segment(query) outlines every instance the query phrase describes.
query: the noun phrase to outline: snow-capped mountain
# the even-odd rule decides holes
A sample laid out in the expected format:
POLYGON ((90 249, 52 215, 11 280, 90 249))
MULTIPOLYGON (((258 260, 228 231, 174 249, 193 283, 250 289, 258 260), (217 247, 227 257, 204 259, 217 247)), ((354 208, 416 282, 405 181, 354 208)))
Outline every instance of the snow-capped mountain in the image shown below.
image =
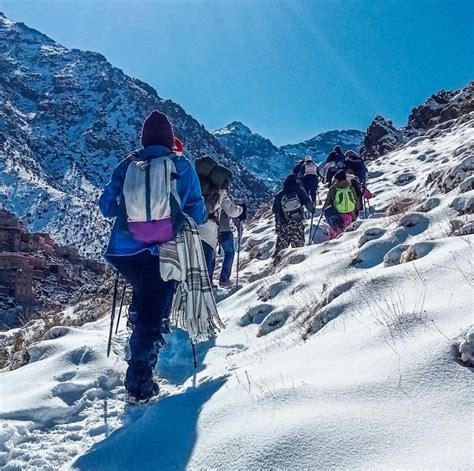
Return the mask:
POLYGON ((245 168, 255 176, 271 188, 278 184, 293 167, 296 160, 284 151, 275 146, 270 140, 252 131, 246 126, 240 122, 235 121, 230 124, 214 132, 214 135, 220 143, 230 151, 241 164, 245 168))
POLYGON ((282 146, 281 149, 295 158, 300 159, 309 154, 316 160, 321 162, 326 158, 329 152, 333 149, 335 145, 340 145, 343 151, 350 150, 358 150, 362 143, 365 136, 364 132, 357 130, 335 130, 321 133, 310 139, 300 143, 282 146))
MULTIPOLYGON (((158 401, 137 407, 124 404, 125 353, 128 334, 124 319, 114 340, 111 358, 105 357, 109 322, 107 317, 78 328, 69 326, 51 328, 41 341, 28 347, 29 363, 17 370, 0 372, 0 417, 2 421, 0 463, 4 470, 185 470, 337 469, 350 470, 466 470, 472 468, 472 417, 474 370, 474 329, 472 315, 472 260, 474 196, 473 180, 474 112, 433 128, 433 135, 412 139, 397 150, 368 163, 375 215, 357 221, 340 238, 286 251, 275 265, 271 257, 276 239, 272 214, 263 212, 243 232, 241 260, 241 288, 223 292, 217 308, 227 327, 213 340, 196 345, 198 368, 194 369, 189 337, 179 328, 166 336, 167 348, 160 352, 156 373, 162 393, 158 401)), ((328 233, 324 221, 316 234, 318 240, 328 233)))
POLYGON ((0 14, 0 206, 12 211, 22 218, 35 231, 48 231, 58 242, 76 245, 86 256, 99 254, 110 225, 100 215, 96 204, 100 189, 106 182, 118 161, 128 152, 139 146, 140 129, 144 118, 155 108, 169 115, 177 135, 185 142, 185 153, 192 158, 205 154, 215 157, 234 172, 236 193, 254 206, 267 197, 266 188, 232 158, 231 154, 199 123, 174 102, 161 98, 152 87, 136 79, 129 77, 113 66, 100 54, 66 48, 39 32, 19 23, 13 23, 0 14))
POLYGON ((233 153, 238 161, 256 177, 272 188, 278 185, 293 168, 297 161, 308 155, 312 156, 314 160, 322 162, 335 145, 339 145, 345 150, 351 149, 357 150, 362 143, 365 135, 363 132, 355 130, 324 132, 304 142, 277 147, 268 139, 252 131, 246 125, 236 121, 214 132, 214 136, 218 139, 220 143, 233 153))

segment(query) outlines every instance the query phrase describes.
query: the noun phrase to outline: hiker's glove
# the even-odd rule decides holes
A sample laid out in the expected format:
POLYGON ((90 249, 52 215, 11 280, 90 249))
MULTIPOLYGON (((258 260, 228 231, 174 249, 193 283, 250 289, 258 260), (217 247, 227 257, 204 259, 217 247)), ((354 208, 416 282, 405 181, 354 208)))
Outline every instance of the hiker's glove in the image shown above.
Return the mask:
POLYGON ((242 222, 246 220, 247 218, 247 205, 244 203, 240 203, 240 205, 242 208, 242 212, 237 218, 238 220, 242 222))

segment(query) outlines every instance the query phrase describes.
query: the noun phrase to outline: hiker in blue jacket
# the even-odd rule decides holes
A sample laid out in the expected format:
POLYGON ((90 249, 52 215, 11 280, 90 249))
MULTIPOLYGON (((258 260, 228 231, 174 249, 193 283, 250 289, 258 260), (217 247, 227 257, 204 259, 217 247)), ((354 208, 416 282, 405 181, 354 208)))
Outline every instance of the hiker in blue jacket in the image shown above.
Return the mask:
POLYGON ((280 251, 290 246, 295 247, 303 247, 305 242, 304 233, 304 210, 305 206, 310 213, 314 213, 315 208, 311 200, 294 173, 288 175, 284 182, 283 188, 280 192, 276 194, 272 210, 275 216, 277 239, 275 251, 273 257, 275 258, 280 251))
MULTIPOLYGON (((127 196, 124 192, 127 172, 132 163, 145 166, 151 166, 154 159, 167 157, 173 162, 177 174, 170 174, 174 180, 177 196, 172 207, 171 217, 173 228, 179 223, 177 214, 187 214, 200 224, 206 220, 207 212, 201 193, 199 181, 192 163, 185 157, 171 152, 175 145, 175 139, 172 127, 166 115, 154 110, 144 121, 141 135, 142 149, 132 153, 119 163, 113 172, 110 182, 106 185, 98 203, 104 216, 115 219, 105 257, 133 287, 135 316, 132 334, 130 340, 130 358, 125 380, 125 386, 131 398, 138 400, 146 400, 159 393, 158 384, 153 381, 153 371, 157 361, 158 351, 162 341, 161 326, 163 318, 168 318, 176 285, 175 281, 164 281, 160 275, 159 243, 143 239, 131 232, 130 219, 131 204, 128 208, 125 203, 127 196)), ((147 197, 157 189, 149 187, 151 183, 147 180, 147 197)), ((146 211, 149 211, 150 199, 146 199, 146 211)), ((158 207, 160 202, 153 201, 154 207, 158 207)), ((145 208, 133 208, 133 210, 145 210, 145 208)), ((155 223, 151 221, 144 224, 155 223)))

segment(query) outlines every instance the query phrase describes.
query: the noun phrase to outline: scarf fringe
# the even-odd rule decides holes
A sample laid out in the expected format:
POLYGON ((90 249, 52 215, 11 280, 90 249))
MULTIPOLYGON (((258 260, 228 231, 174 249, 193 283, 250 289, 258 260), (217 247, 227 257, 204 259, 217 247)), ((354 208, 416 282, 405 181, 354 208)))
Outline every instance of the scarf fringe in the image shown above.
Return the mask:
POLYGON ((160 245, 160 271, 162 278, 166 281, 172 279, 180 282, 176 291, 173 304, 171 318, 172 324, 187 331, 193 342, 205 341, 216 334, 220 329, 225 327, 219 316, 215 299, 208 273, 201 241, 196 223, 192 218, 187 216, 183 231, 179 233, 175 241, 160 245))

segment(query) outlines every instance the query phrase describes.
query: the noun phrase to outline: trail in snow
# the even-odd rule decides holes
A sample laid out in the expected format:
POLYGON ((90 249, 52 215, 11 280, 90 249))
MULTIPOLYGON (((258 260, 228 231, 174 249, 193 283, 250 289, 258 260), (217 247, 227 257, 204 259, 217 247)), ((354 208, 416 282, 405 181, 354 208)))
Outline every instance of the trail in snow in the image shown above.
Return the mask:
POLYGON ((228 326, 214 340, 198 345, 198 370, 193 371, 191 347, 184 332, 175 330, 168 338, 169 349, 160 353, 158 372, 163 393, 160 401, 141 407, 128 407, 123 400, 124 351, 127 333, 123 324, 113 344, 114 354, 106 359, 107 318, 79 329, 60 328, 47 339, 31 348, 32 362, 19 370, 1 373, 1 407, 0 464, 7 470, 25 469, 136 470, 225 469, 469 469, 472 465, 472 418, 474 370, 462 365, 457 348, 473 329, 472 307, 473 265, 472 261, 474 193, 472 186, 474 135, 472 120, 441 131, 436 138, 419 138, 371 165, 371 189, 375 194, 376 214, 359 222, 339 239, 285 252, 277 268, 272 266, 271 256, 275 241, 272 217, 264 215, 249 227, 243 238, 242 289, 220 294, 219 311, 228 326))

